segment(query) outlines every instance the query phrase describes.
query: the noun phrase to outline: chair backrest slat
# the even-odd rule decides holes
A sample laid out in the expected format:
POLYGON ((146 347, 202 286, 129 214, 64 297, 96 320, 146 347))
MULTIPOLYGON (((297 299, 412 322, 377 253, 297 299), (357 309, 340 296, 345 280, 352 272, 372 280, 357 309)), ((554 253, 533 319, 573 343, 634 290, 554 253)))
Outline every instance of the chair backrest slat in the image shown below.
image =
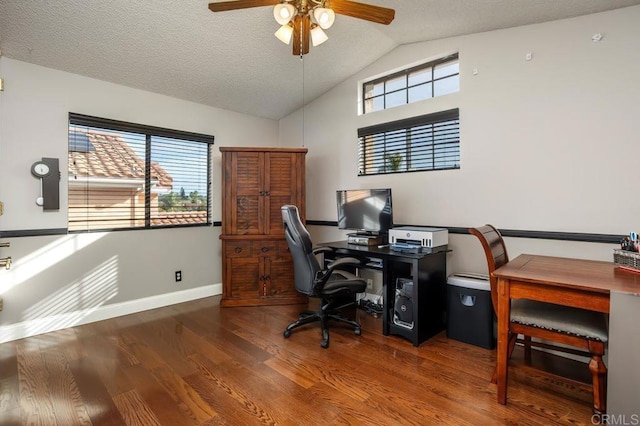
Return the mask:
POLYGON ((509 260, 505 244, 502 236, 498 230, 490 224, 476 228, 469 228, 469 232, 480 240, 484 250, 488 266, 488 271, 490 279, 492 302, 495 311, 497 314, 497 279, 492 275, 495 270, 507 263, 509 260))

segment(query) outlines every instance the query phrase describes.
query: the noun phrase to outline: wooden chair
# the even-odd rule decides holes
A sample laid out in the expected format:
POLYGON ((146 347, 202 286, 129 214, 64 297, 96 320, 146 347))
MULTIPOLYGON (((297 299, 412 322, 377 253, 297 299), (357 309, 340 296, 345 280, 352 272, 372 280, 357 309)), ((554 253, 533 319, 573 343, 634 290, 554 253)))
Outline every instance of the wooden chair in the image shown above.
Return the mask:
MULTIPOLYGON (((605 345, 608 340, 608 333, 605 315, 601 313, 580 309, 524 299, 519 299, 511 301, 511 316, 509 325, 508 358, 511 356, 519 335, 524 335, 525 362, 531 361, 531 347, 539 347, 589 357, 589 369, 592 375, 593 411, 597 414, 604 414, 606 410, 606 383, 607 369, 602 359, 605 352, 605 345), (549 343, 532 341, 532 337, 546 341, 571 346, 582 350, 557 346, 549 343)), ((477 228, 470 228, 469 232, 480 240, 486 256, 490 278, 491 294, 494 310, 497 314, 497 280, 493 275, 494 271, 509 261, 505 243, 499 231, 490 224, 477 228)), ((492 383, 497 383, 496 369, 492 378, 492 383)))

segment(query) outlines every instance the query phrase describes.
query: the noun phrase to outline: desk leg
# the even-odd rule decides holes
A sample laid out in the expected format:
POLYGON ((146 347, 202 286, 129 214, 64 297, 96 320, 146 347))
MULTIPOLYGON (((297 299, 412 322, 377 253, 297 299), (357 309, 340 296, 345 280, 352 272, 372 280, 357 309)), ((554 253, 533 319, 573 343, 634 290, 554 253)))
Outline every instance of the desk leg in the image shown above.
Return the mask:
POLYGON ((508 356, 509 336, 510 302, 509 281, 501 278, 498 281, 498 302, 497 325, 498 333, 496 366, 497 376, 497 401, 501 404, 506 404, 507 390, 508 356))
POLYGON ((392 287, 394 291, 396 286, 390 286, 389 283, 390 278, 389 269, 389 263, 387 259, 384 260, 383 273, 382 293, 383 297, 383 318, 382 322, 383 328, 383 335, 389 335, 389 323, 391 320, 389 312, 389 304, 394 302, 391 296, 390 291, 392 287))

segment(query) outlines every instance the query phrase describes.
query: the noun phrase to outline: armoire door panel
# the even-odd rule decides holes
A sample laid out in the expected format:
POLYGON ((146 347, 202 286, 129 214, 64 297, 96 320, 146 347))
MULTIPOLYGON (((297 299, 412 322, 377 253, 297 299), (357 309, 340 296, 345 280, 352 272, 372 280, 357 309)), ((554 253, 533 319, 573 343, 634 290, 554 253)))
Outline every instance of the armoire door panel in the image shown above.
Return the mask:
POLYGON ((264 157, 262 153, 254 152, 240 152, 233 155, 233 164, 234 172, 233 176, 234 188, 232 192, 232 197, 235 201, 233 207, 233 215, 235 222, 233 228, 241 235, 254 235, 263 233, 264 220, 262 220, 264 209, 264 193, 263 180, 260 171, 263 167, 264 157))
POLYGON ((260 263, 258 258, 253 257, 249 258, 233 258, 227 259, 227 271, 228 291, 231 298, 255 298, 262 294, 262 280, 259 280, 260 274, 260 263))
POLYGON ((271 297, 296 296, 297 292, 295 286, 293 275, 291 272, 292 260, 291 256, 278 256, 278 257, 270 259, 269 266, 269 277, 267 285, 268 295, 271 297))
POLYGON ((271 195, 290 195, 292 192, 292 182, 295 177, 295 171, 293 166, 294 158, 291 154, 286 154, 270 153, 268 159, 267 168, 268 166, 269 186, 269 191, 271 195))
POLYGON ((235 226, 236 234, 241 235, 253 235, 262 234, 263 228, 260 214, 262 201, 259 197, 240 196, 235 199, 235 207, 236 211, 235 226))

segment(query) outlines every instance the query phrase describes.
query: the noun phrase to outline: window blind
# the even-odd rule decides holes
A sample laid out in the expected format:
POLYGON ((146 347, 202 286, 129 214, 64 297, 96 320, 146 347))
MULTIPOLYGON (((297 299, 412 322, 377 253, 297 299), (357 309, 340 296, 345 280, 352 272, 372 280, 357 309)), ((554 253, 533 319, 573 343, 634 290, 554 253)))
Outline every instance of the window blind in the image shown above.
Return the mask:
POLYGON ((460 167, 460 159, 459 146, 460 142, 459 129, 459 109, 452 109, 444 111, 381 124, 364 128, 358 129, 359 147, 359 175, 367 175, 434 170, 455 169, 460 167))
POLYGON ((68 228, 70 232, 81 232, 162 227, 206 225, 210 224, 211 198, 210 158, 213 136, 203 135, 92 117, 71 113, 69 119, 68 198, 68 228))

